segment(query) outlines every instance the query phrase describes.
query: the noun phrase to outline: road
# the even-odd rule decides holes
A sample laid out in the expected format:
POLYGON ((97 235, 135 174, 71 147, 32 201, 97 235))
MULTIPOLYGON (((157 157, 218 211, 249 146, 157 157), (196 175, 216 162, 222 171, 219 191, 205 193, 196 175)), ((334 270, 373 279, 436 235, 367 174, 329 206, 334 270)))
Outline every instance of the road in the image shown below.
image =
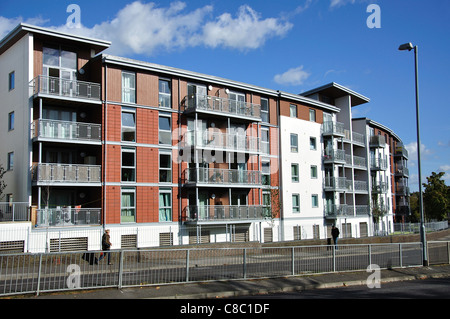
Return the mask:
POLYGON ((450 278, 437 278, 433 279, 417 280, 387 283, 382 283, 380 288, 373 288, 371 289, 366 286, 356 286, 335 288, 307 290, 303 291, 252 296, 244 296, 236 299, 327 299, 450 299, 450 278))

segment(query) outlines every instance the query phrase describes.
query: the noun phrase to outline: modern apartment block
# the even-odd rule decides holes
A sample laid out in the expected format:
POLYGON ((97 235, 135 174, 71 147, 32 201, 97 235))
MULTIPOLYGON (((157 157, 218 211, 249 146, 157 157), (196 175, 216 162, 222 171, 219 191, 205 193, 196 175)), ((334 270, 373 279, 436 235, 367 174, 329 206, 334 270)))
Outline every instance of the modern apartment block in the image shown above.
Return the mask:
MULTIPOLYGON (((0 116, 5 122, 0 148, 0 162, 7 170, 4 179, 7 185, 4 201, 8 203, 24 202, 34 208, 27 218, 29 231, 25 241, 44 240, 46 250, 57 250, 64 246, 79 249, 99 249, 101 229, 110 228, 114 249, 137 247, 217 242, 296 240, 314 238, 328 238, 331 224, 337 224, 343 237, 372 236, 375 230, 391 231, 394 213, 403 216, 408 212, 408 192, 407 155, 398 137, 388 128, 367 119, 352 119, 350 109, 370 99, 334 83, 299 95, 277 91, 218 77, 106 54, 102 52, 110 46, 109 42, 59 32, 21 23, 0 42, 0 116)), ((22 240, 18 236, 0 241, 22 240)))

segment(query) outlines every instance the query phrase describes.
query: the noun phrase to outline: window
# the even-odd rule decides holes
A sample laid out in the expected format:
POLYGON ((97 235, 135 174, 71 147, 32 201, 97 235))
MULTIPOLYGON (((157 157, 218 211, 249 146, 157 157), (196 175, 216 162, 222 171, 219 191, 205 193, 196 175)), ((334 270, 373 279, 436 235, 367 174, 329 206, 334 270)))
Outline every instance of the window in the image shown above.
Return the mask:
POLYGON ((313 165, 310 167, 311 177, 312 179, 316 179, 317 177, 317 166, 313 165))
POLYGON ((311 194, 312 204, 312 208, 317 208, 319 205, 318 200, 318 196, 317 194, 313 194, 312 196, 311 194))
POLYGON ((134 110, 123 108, 122 111, 122 141, 131 142, 136 142, 136 122, 135 115, 136 115, 134 110))
POLYGON ((135 189, 133 188, 122 188, 121 191, 121 222, 124 223, 130 222, 134 222, 136 221, 135 210, 135 189))
POLYGON ((173 181, 171 175, 172 171, 171 164, 171 155, 170 151, 168 152, 161 152, 159 155, 159 182, 169 183, 173 181))
POLYGON ((159 221, 162 222, 167 222, 172 221, 172 215, 171 194, 171 189, 167 189, 161 188, 159 191, 159 221))
POLYGON ((123 71, 122 74, 122 102, 127 103, 136 103, 136 77, 135 73, 131 72, 127 72, 123 71))
POLYGON ((315 150, 317 149, 316 138, 314 137, 310 137, 310 150, 315 150))
POLYGON ((269 154, 270 152, 269 133, 269 128, 267 127, 261 127, 261 148, 263 153, 265 154, 269 154))
POLYGON ((8 114, 8 129, 9 131, 14 130, 14 112, 12 112, 8 114))
POLYGON ((291 164, 291 176, 292 182, 299 182, 299 168, 298 164, 291 164))
POLYGON ((295 118, 297 118, 297 106, 292 104, 290 106, 290 117, 295 118))
POLYGON ((269 186, 270 186, 270 160, 262 160, 261 164, 262 166, 262 173, 261 171, 262 177, 262 185, 269 186))
POLYGON ((292 212, 295 213, 299 213, 300 211, 300 195, 298 194, 292 194, 292 212))
POLYGON ((264 98, 261 98, 261 116, 262 122, 264 122, 268 123, 269 121, 269 103, 268 99, 264 98))
POLYGON ((164 80, 160 79, 159 82, 159 106, 162 107, 171 108, 171 84, 169 80, 164 80))
POLYGON ((313 122, 316 122, 316 110, 312 109, 310 109, 309 112, 309 120, 313 122))
POLYGON ((171 145, 172 141, 171 140, 171 114, 169 113, 162 113, 162 111, 159 115, 159 144, 164 144, 171 145))
POLYGON ((298 151, 298 135, 296 134, 291 134, 290 137, 291 152, 293 152, 297 153, 298 151))
POLYGON ((15 87, 15 73, 14 71, 10 73, 9 72, 8 82, 8 86, 10 91, 14 89, 15 87))
POLYGON ((77 53, 66 50, 59 46, 55 46, 53 47, 43 47, 43 75, 46 76, 53 77, 52 79, 48 78, 47 82, 42 83, 44 90, 54 93, 66 94, 70 94, 77 89, 75 84, 71 81, 77 81, 77 53), (55 80, 56 77, 64 80, 59 81, 55 80))
POLYGON ((7 170, 13 170, 14 164, 14 152, 10 152, 9 154, 8 152, 7 165, 7 170))
POLYGON ((122 181, 125 182, 135 182, 135 149, 133 148, 122 148, 122 181))

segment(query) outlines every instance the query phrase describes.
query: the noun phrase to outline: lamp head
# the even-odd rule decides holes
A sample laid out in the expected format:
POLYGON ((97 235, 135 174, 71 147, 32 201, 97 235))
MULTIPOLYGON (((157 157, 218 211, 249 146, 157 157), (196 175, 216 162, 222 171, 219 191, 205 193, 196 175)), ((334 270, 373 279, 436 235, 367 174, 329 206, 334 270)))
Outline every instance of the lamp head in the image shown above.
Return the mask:
POLYGON ((406 50, 410 51, 414 48, 413 47, 412 43, 406 43, 404 44, 403 44, 399 46, 399 50, 404 51, 402 50, 406 50))

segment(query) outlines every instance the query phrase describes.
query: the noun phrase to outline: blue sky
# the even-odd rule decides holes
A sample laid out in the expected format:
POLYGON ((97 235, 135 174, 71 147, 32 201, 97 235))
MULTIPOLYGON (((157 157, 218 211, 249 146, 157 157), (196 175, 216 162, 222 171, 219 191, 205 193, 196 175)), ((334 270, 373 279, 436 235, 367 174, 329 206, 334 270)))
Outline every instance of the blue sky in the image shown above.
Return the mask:
POLYGON ((447 94, 450 90, 450 0, 329 0, 269 1, 243 0, 177 1, 105 1, 3 0, 0 4, 0 38, 20 22, 25 22, 112 41, 109 53, 213 75, 292 93, 300 93, 330 82, 336 82, 370 98, 372 102, 353 108, 354 117, 368 117, 387 126, 399 135, 409 150, 410 187, 413 192, 418 189, 414 77, 414 53, 396 50, 401 43, 411 42, 419 48, 420 104, 423 183, 432 172, 445 171, 446 185, 450 185, 450 109, 447 94), (369 28, 366 21, 374 11, 366 12, 371 3, 379 6, 381 28, 369 28), (66 12, 71 3, 80 7, 80 26, 67 26, 67 20, 73 12, 66 12))

